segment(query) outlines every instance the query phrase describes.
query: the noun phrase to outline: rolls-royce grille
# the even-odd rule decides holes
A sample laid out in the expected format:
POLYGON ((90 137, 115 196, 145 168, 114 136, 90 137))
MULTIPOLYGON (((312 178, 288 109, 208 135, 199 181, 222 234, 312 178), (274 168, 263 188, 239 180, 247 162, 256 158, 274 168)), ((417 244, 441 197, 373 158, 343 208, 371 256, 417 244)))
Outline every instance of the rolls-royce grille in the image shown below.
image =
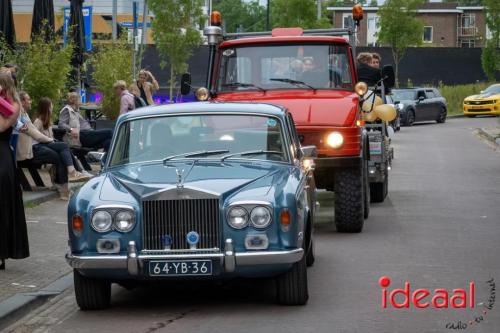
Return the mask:
POLYGON ((164 236, 169 235, 172 241, 171 250, 176 250, 189 249, 189 245, 186 240, 186 235, 191 231, 197 232, 200 236, 200 240, 197 245, 197 249, 212 249, 220 247, 219 199, 185 199, 183 200, 165 200, 143 201, 143 221, 142 226, 143 250, 164 250, 164 236))

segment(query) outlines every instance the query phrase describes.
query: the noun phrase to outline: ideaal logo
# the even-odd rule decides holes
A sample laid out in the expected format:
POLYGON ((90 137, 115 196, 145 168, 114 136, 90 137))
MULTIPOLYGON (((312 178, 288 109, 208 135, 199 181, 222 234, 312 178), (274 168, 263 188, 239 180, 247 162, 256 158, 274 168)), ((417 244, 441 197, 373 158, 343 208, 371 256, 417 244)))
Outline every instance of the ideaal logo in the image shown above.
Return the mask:
POLYGON ((404 288, 396 288, 389 291, 388 288, 391 283, 390 277, 384 276, 379 279, 379 284, 382 288, 382 292, 381 305, 384 310, 391 307, 396 309, 409 308, 424 309, 428 308, 441 309, 453 308, 460 309, 471 309, 474 313, 471 319, 457 321, 448 323, 444 326, 449 329, 466 329, 470 326, 482 322, 489 311, 493 309, 495 301, 495 282, 493 278, 486 281, 489 291, 489 297, 486 301, 476 304, 482 308, 476 310, 475 291, 476 286, 474 281, 471 281, 466 288, 459 288, 448 291, 447 289, 437 288, 432 291, 425 288, 420 288, 412 290, 410 282, 405 282, 404 288))

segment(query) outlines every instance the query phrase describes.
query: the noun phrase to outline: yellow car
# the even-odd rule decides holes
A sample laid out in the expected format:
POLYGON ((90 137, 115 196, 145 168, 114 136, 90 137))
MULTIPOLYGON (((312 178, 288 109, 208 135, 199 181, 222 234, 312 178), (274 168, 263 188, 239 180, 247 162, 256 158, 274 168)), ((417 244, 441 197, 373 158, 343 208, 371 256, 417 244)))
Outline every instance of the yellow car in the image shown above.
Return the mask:
POLYGON ((500 84, 494 84, 489 87, 477 95, 473 95, 465 98, 463 104, 463 114, 469 117, 473 117, 477 115, 500 115, 500 84))

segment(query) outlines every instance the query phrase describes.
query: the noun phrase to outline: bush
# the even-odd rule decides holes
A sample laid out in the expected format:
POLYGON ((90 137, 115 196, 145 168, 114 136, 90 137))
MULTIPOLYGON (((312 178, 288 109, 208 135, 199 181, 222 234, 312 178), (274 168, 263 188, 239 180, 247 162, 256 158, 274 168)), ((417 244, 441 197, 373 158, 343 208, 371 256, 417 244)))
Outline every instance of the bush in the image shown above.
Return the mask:
POLYGON ((445 99, 446 97, 448 108, 448 114, 462 114, 463 110, 463 100, 468 96, 480 93, 480 91, 485 90, 492 83, 486 83, 482 82, 480 83, 461 85, 457 85, 449 86, 441 84, 439 86, 439 90, 445 99))
MULTIPOLYGON (((43 97, 47 97, 51 99, 57 107, 65 92, 72 67, 71 63, 71 59, 73 48, 69 45, 62 48, 53 35, 43 33, 33 37, 31 42, 27 44, 26 49, 17 49, 17 59, 20 70, 20 75, 19 80, 21 89, 26 91, 31 97, 33 101, 34 109, 36 109, 39 99, 43 97)), ((55 110, 59 110, 56 106, 55 110)))
POLYGON ((100 45, 93 55, 91 60, 94 70, 92 75, 97 90, 103 94, 102 107, 102 112, 110 119, 116 119, 119 114, 119 99, 114 95, 113 88, 113 84, 118 80, 123 80, 129 83, 132 81, 133 71, 132 66, 133 52, 132 48, 128 45, 125 39, 122 39, 115 44, 100 45))

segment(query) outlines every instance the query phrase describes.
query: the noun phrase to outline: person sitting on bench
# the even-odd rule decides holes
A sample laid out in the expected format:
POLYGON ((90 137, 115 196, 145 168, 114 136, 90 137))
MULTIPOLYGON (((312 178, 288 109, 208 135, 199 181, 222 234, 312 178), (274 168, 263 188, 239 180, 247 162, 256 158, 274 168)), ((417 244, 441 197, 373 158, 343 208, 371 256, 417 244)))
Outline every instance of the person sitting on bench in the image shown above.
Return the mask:
POLYGON ((61 200, 69 200, 69 192, 68 181, 78 181, 89 180, 88 176, 82 174, 75 170, 71 157, 68 145, 61 142, 56 142, 53 138, 43 134, 32 123, 27 111, 31 109, 31 100, 29 95, 25 92, 20 92, 21 107, 21 117, 24 125, 20 130, 16 152, 16 157, 17 161, 31 160, 35 164, 53 164, 56 169, 54 183, 60 195, 61 200))
POLYGON ((69 92, 67 99, 67 105, 64 106, 60 113, 59 118, 58 127, 66 131, 64 139, 71 147, 80 147, 96 149, 97 150, 102 148, 107 151, 111 142, 113 131, 110 129, 93 130, 89 122, 83 118, 79 111, 80 98, 77 92, 69 92))

